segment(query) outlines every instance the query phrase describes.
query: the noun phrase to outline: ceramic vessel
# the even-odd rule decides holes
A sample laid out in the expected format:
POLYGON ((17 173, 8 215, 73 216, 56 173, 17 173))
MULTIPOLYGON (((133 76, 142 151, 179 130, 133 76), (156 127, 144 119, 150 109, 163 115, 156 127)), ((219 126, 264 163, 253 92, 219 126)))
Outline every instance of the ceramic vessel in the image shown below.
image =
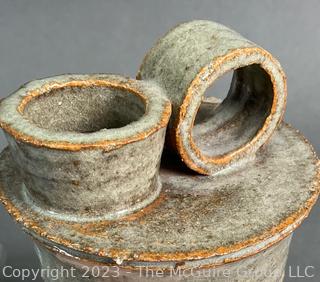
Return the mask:
POLYGON ((112 75, 67 75, 30 82, 0 103, 0 123, 9 141, 9 147, 0 154, 0 198, 6 209, 35 241, 42 268, 58 270, 43 278, 47 281, 282 281, 292 232, 297 228, 308 215, 320 192, 319 161, 312 147, 301 134, 289 125, 281 122, 286 100, 286 83, 284 74, 278 62, 267 52, 228 28, 208 21, 195 21, 178 26, 161 39, 147 55, 140 69, 138 77, 140 81, 112 75), (214 99, 204 99, 204 91, 216 79, 231 69, 235 71, 228 97, 221 103, 214 99), (167 145, 178 153, 182 161, 170 150, 165 151, 159 168, 166 128, 169 121, 167 145), (170 120, 170 100, 173 106, 173 112, 170 120))

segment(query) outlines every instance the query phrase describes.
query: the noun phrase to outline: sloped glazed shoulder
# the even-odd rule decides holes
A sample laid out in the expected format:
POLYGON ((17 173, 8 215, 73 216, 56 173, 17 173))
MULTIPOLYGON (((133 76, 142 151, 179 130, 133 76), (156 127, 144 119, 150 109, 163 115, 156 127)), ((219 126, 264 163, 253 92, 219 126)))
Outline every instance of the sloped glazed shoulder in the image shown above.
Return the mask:
POLYGON ((21 186, 21 177, 15 169, 7 149, 0 155, 0 199, 8 211, 24 228, 31 236, 50 248, 67 255, 126 268, 152 267, 158 269, 174 269, 178 266, 185 268, 196 267, 214 267, 243 259, 269 248, 291 234, 306 218, 316 201, 320 191, 320 163, 312 147, 298 131, 284 124, 275 134, 266 150, 259 151, 256 159, 245 168, 223 174, 208 177, 192 174, 179 162, 174 162, 171 155, 166 156, 160 170, 163 187, 158 199, 145 208, 118 220, 110 220, 80 223, 62 221, 48 214, 39 213, 34 206, 25 200, 21 186))

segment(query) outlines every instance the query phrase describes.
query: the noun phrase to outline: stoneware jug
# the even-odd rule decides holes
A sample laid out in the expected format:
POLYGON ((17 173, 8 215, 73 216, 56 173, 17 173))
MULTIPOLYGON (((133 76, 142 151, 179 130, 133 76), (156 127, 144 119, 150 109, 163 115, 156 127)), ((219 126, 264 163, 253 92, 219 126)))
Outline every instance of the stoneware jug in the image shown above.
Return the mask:
POLYGON ((292 233, 308 215, 319 194, 319 161, 311 145, 297 130, 282 121, 285 108, 287 92, 285 75, 278 61, 268 52, 225 26, 210 21, 192 21, 175 27, 160 39, 146 55, 138 72, 137 80, 106 74, 82 75, 64 75, 30 82, 3 100, 0 105, 0 124, 10 144, 0 155, 0 198, 6 209, 34 240, 42 268, 48 270, 42 277, 46 281, 282 281, 292 233), (217 79, 230 71, 234 73, 229 92, 223 101, 205 97, 205 92, 217 79))

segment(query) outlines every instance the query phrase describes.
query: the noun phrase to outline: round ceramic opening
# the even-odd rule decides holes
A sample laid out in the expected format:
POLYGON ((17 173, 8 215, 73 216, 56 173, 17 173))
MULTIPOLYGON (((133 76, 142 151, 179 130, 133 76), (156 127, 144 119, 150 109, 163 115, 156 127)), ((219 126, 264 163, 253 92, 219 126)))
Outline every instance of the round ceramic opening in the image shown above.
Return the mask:
POLYGON ((138 95, 130 91, 118 88, 107 86, 87 85, 85 86, 66 86, 54 89, 32 98, 25 106, 22 113, 24 117, 41 128, 49 129, 58 132, 73 132, 86 133, 95 132, 103 129, 120 128, 140 119, 145 114, 146 110, 145 101, 138 95))
MULTIPOLYGON (((229 90, 227 95, 223 101, 212 98, 203 99, 196 116, 192 132, 193 141, 203 154, 209 157, 214 157, 224 155, 241 147, 251 141, 266 122, 266 118, 270 115, 273 102, 273 85, 269 75, 259 64, 253 64, 234 70, 229 90)), ((221 94, 215 95, 210 89, 206 90, 215 97, 221 94)), ((220 84, 220 89, 224 86, 220 84)))

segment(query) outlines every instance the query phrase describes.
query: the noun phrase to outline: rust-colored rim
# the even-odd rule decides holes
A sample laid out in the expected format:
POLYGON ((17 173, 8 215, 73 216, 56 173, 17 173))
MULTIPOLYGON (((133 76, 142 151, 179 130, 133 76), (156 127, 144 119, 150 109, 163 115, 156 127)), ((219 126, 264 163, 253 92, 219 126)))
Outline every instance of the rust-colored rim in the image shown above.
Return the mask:
MULTIPOLYGON (((263 68, 269 76, 273 85, 273 100, 270 113, 266 118, 264 124, 250 141, 235 149, 225 154, 212 157, 206 156, 199 150, 192 137, 192 130, 200 104, 194 113, 192 122, 190 128, 189 126, 188 135, 189 143, 192 150, 201 161, 208 164, 226 165, 239 156, 244 154, 252 149, 252 148, 268 130, 271 121, 277 111, 281 111, 281 116, 278 121, 278 125, 281 122, 286 104, 287 91, 286 82, 286 77, 281 68, 277 68, 282 78, 284 85, 284 100, 281 109, 278 103, 279 97, 278 90, 275 86, 276 84, 274 74, 266 68, 263 68)), ((194 163, 185 147, 180 130, 182 124, 188 111, 189 104, 193 97, 193 92, 199 85, 203 84, 203 76, 207 71, 208 66, 204 66, 191 83, 186 91, 186 94, 182 104, 180 107, 178 116, 175 123, 173 141, 184 162, 186 163, 188 167, 202 174, 211 174, 208 170, 199 166, 194 163)), ((262 54, 262 56, 267 57, 276 67, 277 63, 270 53, 260 48, 254 48, 251 47, 247 48, 236 49, 226 55, 222 56, 215 60, 212 69, 219 69, 219 67, 227 61, 244 54, 249 55, 257 53, 262 54)), ((205 82, 209 80, 209 76, 206 76, 205 82)))
MULTIPOLYGON (((127 138, 124 138, 112 140, 101 140, 90 143, 76 143, 65 141, 54 141, 39 139, 33 136, 24 133, 16 129, 11 125, 0 119, 0 127, 17 140, 39 147, 45 147, 55 149, 73 151, 78 151, 84 149, 102 148, 105 150, 112 150, 123 146, 146 138, 162 128, 167 126, 171 113, 171 103, 167 100, 164 104, 160 118, 154 126, 142 132, 133 135, 127 138)), ((135 80, 127 79, 126 82, 113 80, 108 81, 108 78, 100 79, 88 79, 83 80, 75 79, 75 80, 63 82, 55 81, 49 82, 36 89, 29 91, 26 96, 22 98, 20 103, 17 107, 18 114, 22 114, 27 104, 33 99, 50 91, 65 87, 82 87, 99 86, 123 90, 125 90, 137 96, 142 99, 145 105, 146 109, 145 115, 147 115, 149 111, 149 106, 150 100, 138 87, 134 85, 135 80)), ((55 77, 52 78, 54 81, 55 77)))
MULTIPOLYGON (((160 266, 154 265, 139 266, 127 265, 119 265, 115 262, 107 262, 95 261, 93 257, 92 259, 80 257, 76 255, 72 255, 53 246, 49 246, 40 241, 35 238, 32 238, 36 243, 47 249, 52 252, 63 262, 75 263, 79 265, 85 264, 92 267, 97 266, 116 266, 124 270, 136 271, 147 270, 157 270, 161 269, 165 273, 169 273, 173 268, 164 268, 160 266)), ((278 237, 280 239, 267 245, 253 252, 242 255, 235 258, 224 259, 223 262, 213 263, 206 263, 196 266, 186 266, 185 261, 172 261, 175 265, 174 268, 185 269, 210 269, 215 268, 232 263, 254 256, 263 251, 264 251, 278 243, 287 238, 291 233, 278 237)), ((200 261, 206 258, 202 259, 194 260, 189 260, 189 262, 194 261, 200 261)))

